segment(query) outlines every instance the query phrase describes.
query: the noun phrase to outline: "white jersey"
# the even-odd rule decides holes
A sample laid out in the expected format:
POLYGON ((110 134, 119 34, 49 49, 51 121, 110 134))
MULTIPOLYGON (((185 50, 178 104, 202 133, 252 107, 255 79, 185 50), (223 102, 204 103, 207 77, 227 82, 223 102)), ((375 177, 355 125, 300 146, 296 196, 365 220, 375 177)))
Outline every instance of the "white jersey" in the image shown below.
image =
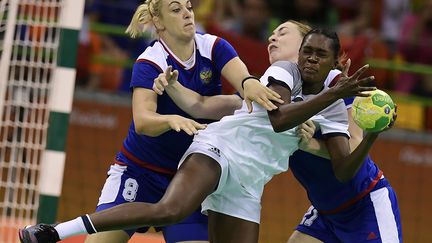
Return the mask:
MULTIPOLYGON (((244 187, 255 196, 260 197, 264 186, 273 176, 288 169, 288 158, 292 153, 298 149, 299 138, 296 136, 295 129, 291 129, 280 133, 275 133, 270 122, 266 109, 254 102, 253 112, 249 113, 246 105, 244 101, 242 108, 236 111, 233 115, 222 118, 219 122, 211 123, 206 129, 201 131, 195 136, 194 141, 210 144, 218 148, 221 152, 228 160, 232 169, 235 170, 238 176, 242 181, 244 187)), ((270 67, 263 75, 260 80, 263 85, 267 85, 270 76, 287 84, 292 89, 292 98, 301 95, 301 77, 296 64, 284 61, 286 62, 277 62, 270 67)), ((321 125, 330 131, 347 133, 347 121, 345 125, 336 124, 335 127, 324 115, 318 115, 313 118, 321 125)), ((341 111, 346 112, 342 100, 339 101, 341 111)), ((325 110, 331 111, 335 109, 333 105, 325 110)))
MULTIPOLYGON (((203 153, 214 159, 221 165, 222 171, 217 191, 210 195, 203 203, 203 212, 208 209, 259 223, 260 202, 264 186, 273 176, 284 171, 288 170, 288 159, 291 154, 298 149, 299 140, 294 129, 278 133, 274 132, 266 109, 254 103, 253 112, 249 113, 244 101, 242 108, 236 111, 233 115, 224 117, 220 121, 209 124, 207 128, 198 132, 191 146, 183 157, 182 162, 190 153, 203 153), (233 210, 234 206, 229 206, 228 200, 235 200, 230 204, 234 204, 237 196, 237 202, 244 202, 245 207, 250 209, 242 211, 237 208, 233 210)), ((260 80, 263 85, 268 85, 270 77, 286 84, 292 91, 292 98, 300 96, 307 100, 310 96, 301 96, 302 81, 297 65, 289 62, 276 62, 267 70, 260 80)), ((343 133, 348 135, 348 123, 346 111, 343 101, 339 100, 312 118, 320 126, 324 133, 343 133)))

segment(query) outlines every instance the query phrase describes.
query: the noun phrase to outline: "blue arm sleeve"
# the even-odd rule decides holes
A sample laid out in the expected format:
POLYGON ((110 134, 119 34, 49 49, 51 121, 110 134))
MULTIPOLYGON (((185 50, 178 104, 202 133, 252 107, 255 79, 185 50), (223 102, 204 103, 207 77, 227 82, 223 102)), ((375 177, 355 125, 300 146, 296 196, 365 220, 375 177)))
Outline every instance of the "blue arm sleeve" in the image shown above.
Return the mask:
POLYGON ((133 88, 138 87, 152 89, 154 81, 154 80, 162 71, 159 67, 149 61, 143 60, 144 61, 137 62, 134 64, 132 72, 132 76, 130 84, 130 89, 133 90, 133 88))
POLYGON ((225 64, 235 57, 239 56, 238 55, 232 46, 225 40, 221 38, 217 38, 212 51, 212 60, 216 67, 219 72, 221 72, 223 67, 225 66, 225 64))

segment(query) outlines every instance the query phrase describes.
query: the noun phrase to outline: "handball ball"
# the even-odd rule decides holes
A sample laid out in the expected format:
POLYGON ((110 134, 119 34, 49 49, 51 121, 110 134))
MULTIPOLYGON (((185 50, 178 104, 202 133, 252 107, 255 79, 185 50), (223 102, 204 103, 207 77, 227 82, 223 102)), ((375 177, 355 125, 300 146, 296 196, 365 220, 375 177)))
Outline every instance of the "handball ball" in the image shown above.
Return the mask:
POLYGON ((353 102, 352 107, 352 115, 353 119, 358 126, 364 130, 370 132, 378 132, 386 128, 390 123, 392 119, 393 115, 395 111, 395 107, 394 103, 389 95, 381 90, 377 89, 366 93, 370 93, 370 97, 356 97, 353 102))

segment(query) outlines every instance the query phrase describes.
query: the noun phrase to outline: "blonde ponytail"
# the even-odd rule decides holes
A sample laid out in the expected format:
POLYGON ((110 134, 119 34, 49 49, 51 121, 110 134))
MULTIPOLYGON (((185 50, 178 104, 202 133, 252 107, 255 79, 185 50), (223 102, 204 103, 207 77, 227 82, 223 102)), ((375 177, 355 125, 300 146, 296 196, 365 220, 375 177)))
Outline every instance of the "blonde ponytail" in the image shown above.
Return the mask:
POLYGON ((152 17, 155 16, 159 16, 160 12, 160 4, 161 0, 146 0, 143 4, 139 5, 135 12, 129 25, 125 32, 128 34, 133 38, 135 38, 141 35, 151 26, 152 22, 152 17))

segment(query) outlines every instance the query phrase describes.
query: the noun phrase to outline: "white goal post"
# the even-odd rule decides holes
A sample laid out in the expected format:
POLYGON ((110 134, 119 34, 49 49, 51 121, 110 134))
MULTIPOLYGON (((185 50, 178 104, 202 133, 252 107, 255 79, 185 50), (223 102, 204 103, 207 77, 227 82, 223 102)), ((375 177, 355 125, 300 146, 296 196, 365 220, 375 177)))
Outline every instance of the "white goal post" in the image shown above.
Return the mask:
POLYGON ((84 0, 0 0, 0 167, 0 243, 18 242, 17 230, 27 224, 39 222, 54 223, 56 219, 58 197, 61 191, 65 158, 64 150, 67 132, 69 114, 71 110, 75 78, 75 69, 78 32, 81 27, 84 10, 84 0))

